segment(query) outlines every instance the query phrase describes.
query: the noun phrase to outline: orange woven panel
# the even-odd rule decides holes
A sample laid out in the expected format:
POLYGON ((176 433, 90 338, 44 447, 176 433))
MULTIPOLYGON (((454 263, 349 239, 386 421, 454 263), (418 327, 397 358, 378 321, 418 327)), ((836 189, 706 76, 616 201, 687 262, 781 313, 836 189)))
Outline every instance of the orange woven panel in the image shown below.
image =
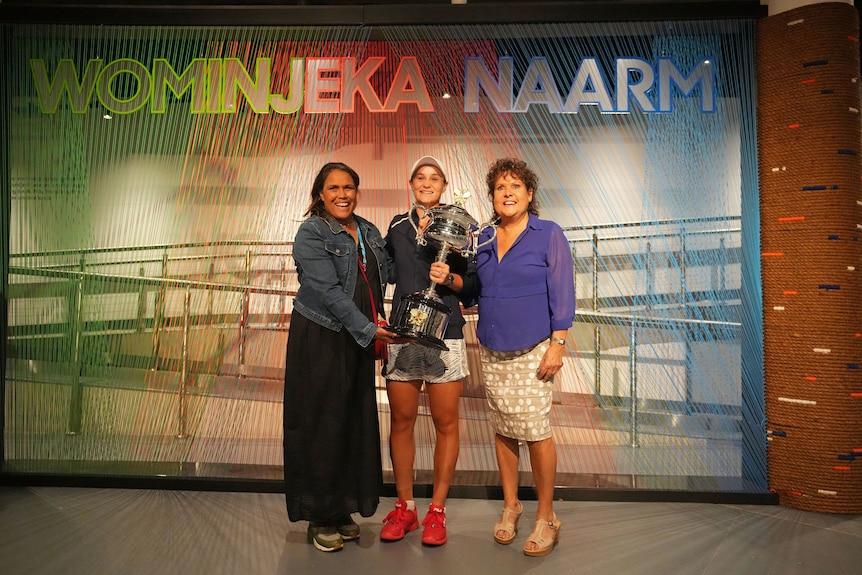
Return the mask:
POLYGON ((859 84, 859 23, 856 9, 850 4, 830 3, 807 6, 764 19, 759 23, 757 45, 759 158, 766 411, 770 436, 768 463, 770 488, 781 495, 781 503, 808 510, 838 513, 862 513, 862 369, 862 283, 857 266, 862 266, 862 187, 862 162, 859 84))
POLYGON ((862 479, 862 452, 854 451, 853 445, 858 447, 862 441, 862 431, 846 429, 836 437, 824 438, 816 429, 775 425, 770 428, 769 455, 768 467, 770 488, 780 494, 781 503, 809 510, 855 514, 862 513, 862 501, 858 497, 858 489, 862 479))

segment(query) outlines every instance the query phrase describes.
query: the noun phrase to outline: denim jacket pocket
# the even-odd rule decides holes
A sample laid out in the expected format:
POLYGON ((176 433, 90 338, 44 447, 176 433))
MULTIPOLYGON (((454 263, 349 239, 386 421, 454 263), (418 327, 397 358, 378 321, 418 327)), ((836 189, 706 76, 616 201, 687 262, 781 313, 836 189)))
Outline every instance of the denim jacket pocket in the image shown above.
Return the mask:
POLYGON ((324 248, 327 252, 336 256, 346 256, 350 254, 350 251, 347 247, 344 242, 330 241, 326 241, 324 244, 324 248))

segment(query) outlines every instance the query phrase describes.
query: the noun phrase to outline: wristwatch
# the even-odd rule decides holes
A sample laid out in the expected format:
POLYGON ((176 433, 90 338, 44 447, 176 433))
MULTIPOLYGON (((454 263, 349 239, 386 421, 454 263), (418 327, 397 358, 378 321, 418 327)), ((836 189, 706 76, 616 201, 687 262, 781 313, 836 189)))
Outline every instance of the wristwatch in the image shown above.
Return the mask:
POLYGON ((552 343, 556 343, 561 345, 564 346, 566 345, 566 340, 562 338, 555 337, 551 337, 550 340, 552 343))
POLYGON ((454 283, 454 276, 451 272, 448 276, 444 285, 447 287, 451 287, 454 283))

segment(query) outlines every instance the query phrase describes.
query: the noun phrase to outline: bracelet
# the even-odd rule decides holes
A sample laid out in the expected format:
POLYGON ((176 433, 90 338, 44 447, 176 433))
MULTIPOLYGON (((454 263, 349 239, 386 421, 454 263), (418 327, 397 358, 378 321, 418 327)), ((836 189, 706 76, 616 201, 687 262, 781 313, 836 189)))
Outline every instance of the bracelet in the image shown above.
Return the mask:
POLYGON ((551 337, 550 340, 552 343, 556 343, 561 345, 564 346, 566 345, 566 340, 562 338, 555 337, 551 337))

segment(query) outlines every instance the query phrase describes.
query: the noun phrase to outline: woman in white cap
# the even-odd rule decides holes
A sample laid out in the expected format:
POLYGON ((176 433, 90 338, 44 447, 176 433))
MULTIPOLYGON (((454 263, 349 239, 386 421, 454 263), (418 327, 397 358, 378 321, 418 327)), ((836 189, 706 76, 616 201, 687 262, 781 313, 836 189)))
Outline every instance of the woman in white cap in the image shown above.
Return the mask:
POLYGON ((459 292, 471 293, 475 277, 475 263, 454 252, 448 255, 446 262, 435 262, 441 246, 429 241, 424 247, 416 241, 428 223, 428 210, 440 205, 441 196, 449 183, 441 161, 431 156, 422 156, 411 168, 409 182, 416 208, 394 218, 389 226, 386 241, 387 250, 395 263, 395 290, 392 301, 398 303, 402 296, 426 290, 430 282, 436 282, 436 293, 453 310, 443 339, 450 351, 443 351, 414 343, 389 345, 389 357, 385 368, 391 420, 389 441, 398 498, 394 509, 385 518, 381 536, 383 541, 397 541, 419 526, 413 491, 413 469, 416 449, 414 431, 421 391, 424 385, 428 398, 436 435, 434 451, 434 481, 431 504, 423 523, 422 543, 428 545, 446 544, 445 504, 459 454, 459 405, 462 381, 469 373, 463 336, 464 319, 460 311, 459 292))

